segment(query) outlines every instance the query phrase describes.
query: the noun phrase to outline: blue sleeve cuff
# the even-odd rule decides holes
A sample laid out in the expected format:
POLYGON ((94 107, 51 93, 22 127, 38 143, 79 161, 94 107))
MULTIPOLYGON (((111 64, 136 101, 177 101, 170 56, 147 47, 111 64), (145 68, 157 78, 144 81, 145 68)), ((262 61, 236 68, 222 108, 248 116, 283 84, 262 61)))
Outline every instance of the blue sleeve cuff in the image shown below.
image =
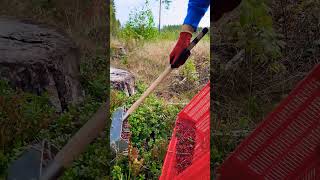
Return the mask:
POLYGON ((198 26, 200 22, 200 21, 206 12, 210 4, 210 0, 208 0, 205 2, 202 0, 189 0, 187 14, 186 18, 184 20, 183 24, 191 25, 196 32, 198 26))

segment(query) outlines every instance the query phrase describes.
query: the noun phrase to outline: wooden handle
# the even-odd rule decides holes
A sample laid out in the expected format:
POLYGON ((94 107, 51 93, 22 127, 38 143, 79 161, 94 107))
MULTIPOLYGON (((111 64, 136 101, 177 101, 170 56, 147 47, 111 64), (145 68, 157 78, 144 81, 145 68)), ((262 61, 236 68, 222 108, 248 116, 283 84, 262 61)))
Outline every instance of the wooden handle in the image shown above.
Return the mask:
POLYGON ((161 83, 163 79, 165 79, 172 70, 171 66, 168 66, 160 76, 156 79, 142 95, 127 111, 123 119, 127 119, 132 112, 135 111, 148 95, 161 83))
POLYGON ((75 134, 55 157, 53 161, 47 168, 44 173, 41 177, 41 180, 55 179, 57 177, 62 173, 63 169, 71 165, 71 164, 85 149, 95 138, 99 136, 100 132, 104 131, 107 120, 107 114, 109 107, 107 103, 104 103, 87 123, 75 134))

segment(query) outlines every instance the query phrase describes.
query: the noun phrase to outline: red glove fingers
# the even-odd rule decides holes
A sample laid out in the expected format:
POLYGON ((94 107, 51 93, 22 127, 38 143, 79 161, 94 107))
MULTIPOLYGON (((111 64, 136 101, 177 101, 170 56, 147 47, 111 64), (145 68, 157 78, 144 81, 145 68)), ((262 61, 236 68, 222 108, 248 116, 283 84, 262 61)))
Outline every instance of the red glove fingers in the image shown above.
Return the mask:
POLYGON ((192 35, 193 34, 191 34, 187 32, 181 32, 178 40, 174 48, 170 54, 170 63, 172 67, 173 68, 177 68, 185 63, 185 62, 190 55, 190 51, 186 51, 186 48, 189 46, 192 35))

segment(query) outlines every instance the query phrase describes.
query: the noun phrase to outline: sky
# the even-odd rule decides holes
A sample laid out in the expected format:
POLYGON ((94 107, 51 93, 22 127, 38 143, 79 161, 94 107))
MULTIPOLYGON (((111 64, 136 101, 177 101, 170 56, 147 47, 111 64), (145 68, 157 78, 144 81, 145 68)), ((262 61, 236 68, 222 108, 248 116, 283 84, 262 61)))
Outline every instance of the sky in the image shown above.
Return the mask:
MULTIPOLYGON (((187 12, 187 8, 188 0, 172 0, 172 1, 168 10, 163 7, 162 9, 161 20, 161 26, 166 25, 173 25, 182 24, 187 12)), ((137 8, 141 8, 145 4, 145 0, 115 0, 116 12, 116 18, 120 21, 121 25, 124 25, 125 23, 129 18, 129 13, 135 9, 137 8)), ((155 21, 156 26, 158 27, 159 7, 159 1, 157 0, 150 0, 150 5, 155 21)), ((199 25, 199 27, 209 27, 210 25, 210 7, 202 19, 199 25)))

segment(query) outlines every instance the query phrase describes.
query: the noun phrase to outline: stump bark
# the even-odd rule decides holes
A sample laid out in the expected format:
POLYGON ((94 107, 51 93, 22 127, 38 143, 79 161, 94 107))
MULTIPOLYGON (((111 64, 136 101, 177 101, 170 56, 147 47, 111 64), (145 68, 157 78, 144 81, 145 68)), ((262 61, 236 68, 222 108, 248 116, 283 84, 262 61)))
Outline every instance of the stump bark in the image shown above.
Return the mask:
POLYGON ((110 77, 111 87, 113 87, 115 89, 123 91, 129 96, 133 95, 135 92, 135 79, 133 75, 129 72, 124 70, 111 67, 110 68, 110 77))
POLYGON ((0 17, 0 78, 9 81, 10 85, 20 89, 38 94, 41 94, 46 91, 52 104, 60 111, 66 108, 68 104, 76 104, 82 100, 82 92, 80 84, 80 64, 79 51, 72 39, 63 32, 47 25, 39 24, 28 21, 7 17, 0 17))

